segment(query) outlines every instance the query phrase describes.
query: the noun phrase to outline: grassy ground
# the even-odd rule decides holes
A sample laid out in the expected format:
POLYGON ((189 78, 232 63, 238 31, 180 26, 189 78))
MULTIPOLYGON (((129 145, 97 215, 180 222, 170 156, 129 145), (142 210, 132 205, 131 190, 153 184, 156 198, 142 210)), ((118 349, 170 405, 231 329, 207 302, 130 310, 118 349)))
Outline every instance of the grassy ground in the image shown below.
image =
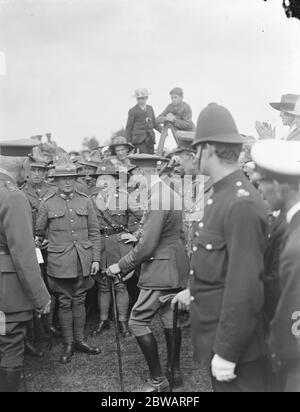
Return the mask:
MULTIPOLYGON (((89 338, 90 343, 101 346, 103 352, 98 356, 88 356, 84 354, 75 354, 72 362, 66 365, 60 364, 59 359, 62 346, 59 341, 55 343, 51 352, 47 352, 42 360, 27 357, 25 361, 25 373, 27 390, 31 392, 119 392, 118 368, 114 328, 112 323, 110 330, 98 338, 89 338)), ((148 374, 144 359, 138 347, 134 338, 122 340, 122 351, 125 387, 126 392, 133 392, 139 390, 148 377, 148 374)), ((189 329, 185 329, 183 334, 182 357, 182 369, 184 376, 184 386, 178 391, 192 392, 190 391, 203 392, 211 391, 208 374, 195 365, 192 359, 192 350, 189 329)), ((165 365, 166 353, 163 333, 158 320, 155 320, 153 329, 158 341, 162 361, 165 365)), ((92 322, 87 325, 87 333, 96 325, 92 322)))

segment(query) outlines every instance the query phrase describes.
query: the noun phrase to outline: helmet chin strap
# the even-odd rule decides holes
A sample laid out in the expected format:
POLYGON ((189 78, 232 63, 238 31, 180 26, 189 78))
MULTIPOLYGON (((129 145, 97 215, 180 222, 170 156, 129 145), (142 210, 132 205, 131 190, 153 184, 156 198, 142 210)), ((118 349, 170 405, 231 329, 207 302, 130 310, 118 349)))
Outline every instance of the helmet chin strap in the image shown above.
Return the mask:
POLYGON ((203 151, 203 145, 200 145, 200 153, 198 157, 198 164, 197 164, 199 172, 200 172, 201 168, 201 163, 203 151))

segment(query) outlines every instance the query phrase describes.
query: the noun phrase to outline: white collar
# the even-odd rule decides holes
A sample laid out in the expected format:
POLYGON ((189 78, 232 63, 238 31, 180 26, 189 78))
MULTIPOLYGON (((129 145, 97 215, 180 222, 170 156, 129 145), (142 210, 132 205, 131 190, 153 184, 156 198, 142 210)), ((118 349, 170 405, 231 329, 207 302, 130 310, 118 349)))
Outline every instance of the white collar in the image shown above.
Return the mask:
POLYGON ((300 201, 294 205, 287 213, 287 220, 288 224, 290 224, 293 218, 300 210, 300 201))

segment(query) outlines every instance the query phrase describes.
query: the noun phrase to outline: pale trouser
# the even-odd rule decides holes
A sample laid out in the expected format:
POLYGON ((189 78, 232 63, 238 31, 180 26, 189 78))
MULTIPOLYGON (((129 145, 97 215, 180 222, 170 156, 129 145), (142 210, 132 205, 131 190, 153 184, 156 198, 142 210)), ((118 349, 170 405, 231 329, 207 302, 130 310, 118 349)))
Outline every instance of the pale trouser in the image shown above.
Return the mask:
POLYGON ((161 290, 163 291, 141 289, 138 299, 132 310, 129 323, 129 326, 134 336, 138 337, 146 335, 151 333, 150 325, 153 319, 158 312, 164 327, 165 328, 170 330, 173 326, 173 311, 171 308, 170 302, 162 304, 159 299, 164 296, 171 294, 173 290, 161 290))

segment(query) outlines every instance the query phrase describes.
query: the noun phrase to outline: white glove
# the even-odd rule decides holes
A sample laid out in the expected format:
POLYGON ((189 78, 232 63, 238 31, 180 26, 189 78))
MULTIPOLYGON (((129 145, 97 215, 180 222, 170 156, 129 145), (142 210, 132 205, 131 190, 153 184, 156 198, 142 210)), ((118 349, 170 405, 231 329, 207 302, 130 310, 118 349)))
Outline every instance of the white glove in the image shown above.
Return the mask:
POLYGON ((222 382, 230 382, 236 379, 238 375, 235 375, 235 372, 236 364, 228 361, 224 359, 217 355, 215 355, 211 363, 212 374, 214 378, 215 377, 217 381, 222 382))

